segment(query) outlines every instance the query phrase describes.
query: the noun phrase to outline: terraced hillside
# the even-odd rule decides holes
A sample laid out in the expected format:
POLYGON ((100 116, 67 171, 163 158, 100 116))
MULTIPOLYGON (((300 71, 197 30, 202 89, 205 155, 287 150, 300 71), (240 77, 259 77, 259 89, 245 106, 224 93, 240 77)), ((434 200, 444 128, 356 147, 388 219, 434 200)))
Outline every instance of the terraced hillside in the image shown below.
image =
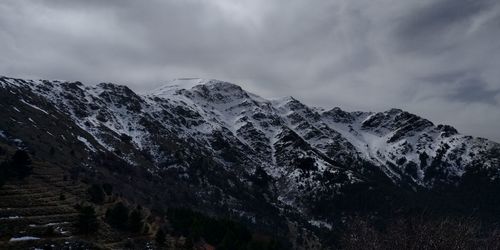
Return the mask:
MULTIPOLYGON (((2 226, 2 233, 0 245, 3 248, 17 248, 21 249, 26 247, 35 245, 39 246, 52 245, 60 247, 64 246, 66 242, 73 237, 74 230, 73 226, 78 215, 78 211, 74 208, 74 204, 78 203, 85 194, 85 186, 74 181, 68 180, 62 171, 49 166, 40 165, 36 165, 34 172, 31 176, 23 180, 17 180, 9 182, 0 189, 0 222, 2 226)), ((80 244, 89 244, 83 242, 80 244)))
MULTIPOLYGON (((105 202, 99 205, 93 204, 96 209, 99 226, 99 233, 86 235, 80 234, 75 226, 79 215, 78 207, 87 204, 89 185, 79 180, 72 178, 69 172, 64 167, 33 161, 33 174, 23 179, 16 179, 8 180, 0 189, 0 249, 122 249, 128 246, 140 247, 152 246, 154 239, 153 234, 149 231, 144 233, 132 234, 113 229, 104 221, 106 209, 122 199, 115 195, 107 196, 105 202)), ((166 246, 175 247, 177 242, 176 238, 168 237, 166 246)), ((147 225, 154 229, 155 225, 147 225)), ((0 160, 5 160, 6 154, 0 160)), ((9 146, 0 145, 4 148, 9 146)))

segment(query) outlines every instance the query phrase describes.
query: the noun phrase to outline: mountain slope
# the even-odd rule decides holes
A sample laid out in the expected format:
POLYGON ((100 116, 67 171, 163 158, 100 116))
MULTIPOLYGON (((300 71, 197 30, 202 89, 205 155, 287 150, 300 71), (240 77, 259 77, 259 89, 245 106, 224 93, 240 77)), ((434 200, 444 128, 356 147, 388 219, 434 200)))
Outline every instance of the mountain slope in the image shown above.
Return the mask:
POLYGON ((292 222, 308 232, 318 227, 329 228, 338 217, 337 211, 359 205, 359 200, 366 199, 361 207, 379 206, 377 199, 386 199, 393 192, 410 192, 414 190, 432 190, 438 187, 458 184, 469 169, 492 169, 491 178, 495 178, 500 165, 500 145, 488 140, 461 135, 451 126, 434 124, 428 120, 398 109, 381 112, 346 112, 337 107, 330 110, 310 107, 291 97, 275 100, 267 100, 244 90, 238 86, 224 81, 196 79, 177 79, 158 89, 140 95, 123 86, 107 83, 90 86, 77 82, 37 81, 0 77, 0 106, 4 112, 0 121, 1 139, 39 151, 40 157, 66 164, 77 164, 82 168, 114 174, 116 179, 126 182, 134 198, 152 203, 151 193, 158 201, 169 201, 181 206, 189 206, 216 214, 229 214, 260 228, 281 227, 278 234, 287 234, 292 222), (65 156, 55 160, 48 155, 51 147, 61 148, 65 156))

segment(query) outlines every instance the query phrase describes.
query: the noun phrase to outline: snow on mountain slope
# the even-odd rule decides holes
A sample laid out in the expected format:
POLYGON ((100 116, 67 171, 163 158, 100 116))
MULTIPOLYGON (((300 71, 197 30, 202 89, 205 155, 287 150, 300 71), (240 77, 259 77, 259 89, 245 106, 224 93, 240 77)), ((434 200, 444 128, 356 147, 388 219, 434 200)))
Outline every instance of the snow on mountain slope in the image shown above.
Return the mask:
POLYGON ((432 172, 431 164, 439 167, 439 171, 450 177, 460 177, 466 168, 479 155, 483 154, 498 144, 482 139, 461 135, 453 127, 445 125, 434 126, 432 122, 412 114, 397 109, 376 113, 360 112, 346 113, 338 109, 331 111, 318 112, 318 109, 310 108, 291 97, 271 102, 244 91, 238 86, 228 83, 210 80, 192 88, 189 97, 204 109, 208 108, 228 129, 242 141, 261 154, 268 154, 275 151, 276 136, 288 128, 311 146, 338 162, 344 162, 361 157, 379 166, 390 177, 396 181, 402 180, 403 176, 408 176, 419 185, 432 184, 434 177, 431 172, 426 176, 426 171, 432 172), (250 132, 245 136, 245 130, 250 132))
MULTIPOLYGON (((337 168, 359 174, 354 165, 361 161, 367 161, 377 167, 396 183, 409 180, 419 186, 430 186, 439 178, 444 179, 460 177, 468 165, 499 145, 487 140, 461 135, 451 126, 441 125, 436 126, 430 121, 398 109, 375 113, 371 112, 346 112, 337 107, 328 111, 309 107, 291 97, 275 100, 266 100, 254 94, 245 91, 237 85, 222 81, 193 78, 176 79, 155 90, 138 95, 126 87, 105 83, 94 86, 87 86, 78 82, 42 81, 28 81, 3 77, 1 81, 2 85, 28 89, 44 97, 62 112, 68 112, 78 126, 91 134, 99 145, 89 146, 90 151, 100 147, 115 151, 115 144, 123 138, 129 138, 135 149, 149 152, 157 164, 172 160, 174 153, 168 151, 163 144, 166 139, 189 141, 213 155, 224 165, 232 165, 231 161, 220 157, 224 153, 213 144, 219 137, 231 144, 239 152, 238 157, 249 165, 246 171, 250 172, 260 165, 273 177, 288 180, 286 185, 291 185, 289 180, 298 174, 297 169, 289 166, 310 158, 312 168, 322 172, 337 168)), ((122 156, 135 165, 133 151, 128 151, 122 156)))

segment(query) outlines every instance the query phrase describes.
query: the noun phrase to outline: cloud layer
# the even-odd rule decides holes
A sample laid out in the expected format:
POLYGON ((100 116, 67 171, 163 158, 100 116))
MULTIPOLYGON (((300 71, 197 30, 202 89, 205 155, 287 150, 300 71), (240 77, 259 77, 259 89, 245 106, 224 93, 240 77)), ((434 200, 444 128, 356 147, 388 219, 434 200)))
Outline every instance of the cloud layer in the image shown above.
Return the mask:
POLYGON ((387 0, 336 0, 314 1, 290 0, 199 0, 141 1, 129 0, 99 1, 53 0, 27 1, 7 0, 0 2, 0 74, 17 77, 76 80, 89 83, 110 82, 125 84, 138 91, 152 89, 173 78, 188 77, 213 78, 235 82, 256 93, 267 97, 294 96, 311 105, 330 107, 337 106, 349 110, 370 110, 379 111, 394 107, 403 108, 439 123, 447 123, 455 126, 463 133, 486 137, 500 141, 500 22, 500 2, 493 0, 435 0, 409 1, 387 0))

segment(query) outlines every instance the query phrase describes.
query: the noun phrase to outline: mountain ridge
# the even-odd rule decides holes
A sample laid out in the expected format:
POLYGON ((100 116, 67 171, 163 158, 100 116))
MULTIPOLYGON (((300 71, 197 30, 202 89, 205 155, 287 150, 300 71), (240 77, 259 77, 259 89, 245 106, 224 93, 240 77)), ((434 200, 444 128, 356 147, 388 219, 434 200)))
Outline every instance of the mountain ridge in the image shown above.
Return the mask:
MULTIPOLYGON (((128 108, 132 110, 140 110, 144 104, 147 108, 158 104, 152 99, 159 98, 178 104, 176 108, 181 109, 184 103, 187 110, 194 111, 193 115, 201 115, 209 124, 202 124, 201 130, 227 129, 242 142, 248 143, 243 127, 254 132, 252 136, 266 136, 262 140, 270 142, 274 140, 279 129, 269 127, 269 117, 279 126, 284 126, 296 132, 309 143, 321 148, 325 154, 331 135, 351 145, 357 150, 352 154, 362 154, 366 160, 382 165, 389 161, 393 164, 407 154, 397 153, 408 150, 416 151, 410 147, 417 146, 429 155, 436 155, 436 145, 431 145, 432 149, 426 149, 425 140, 435 140, 446 144, 453 143, 442 138, 452 138, 458 140, 482 140, 488 145, 497 143, 488 140, 474 139, 468 136, 461 136, 456 129, 448 125, 435 125, 430 121, 399 109, 392 109, 382 112, 363 112, 359 111, 351 112, 344 111, 337 107, 326 111, 313 107, 309 107, 291 96, 272 100, 267 100, 244 90, 238 85, 213 79, 185 78, 174 80, 155 90, 140 94, 136 94, 126 86, 107 83, 101 83, 94 86, 87 86, 77 82, 70 83, 66 81, 67 86, 65 91, 69 89, 74 90, 76 95, 85 95, 85 99, 100 97, 109 99, 109 95, 119 93, 120 97, 126 97, 130 100, 120 100, 129 104, 128 108), (410 148, 404 148, 409 142, 410 148), (268 120, 261 123, 259 119, 268 120), (189 86, 183 87, 187 81, 189 86), (416 140, 411 142, 407 140, 416 140)), ((47 92, 45 84, 52 85, 49 81, 26 81, 3 77, 4 83, 38 86, 38 93, 50 98, 54 96, 47 92)), ((119 132, 126 132, 119 129, 124 127, 124 124, 110 124, 106 128, 119 132)), ((103 114, 97 114, 94 119, 88 116, 88 120, 98 124, 98 119, 103 118, 103 114)), ((59 81, 53 81, 55 89, 65 85, 59 81)), ((410 155, 410 161, 421 164, 415 155, 410 155)), ((73 116, 78 117, 84 115, 77 112, 73 116)), ((465 155, 462 160, 471 161, 465 155)), ((139 146, 141 141, 135 141, 139 146)))

